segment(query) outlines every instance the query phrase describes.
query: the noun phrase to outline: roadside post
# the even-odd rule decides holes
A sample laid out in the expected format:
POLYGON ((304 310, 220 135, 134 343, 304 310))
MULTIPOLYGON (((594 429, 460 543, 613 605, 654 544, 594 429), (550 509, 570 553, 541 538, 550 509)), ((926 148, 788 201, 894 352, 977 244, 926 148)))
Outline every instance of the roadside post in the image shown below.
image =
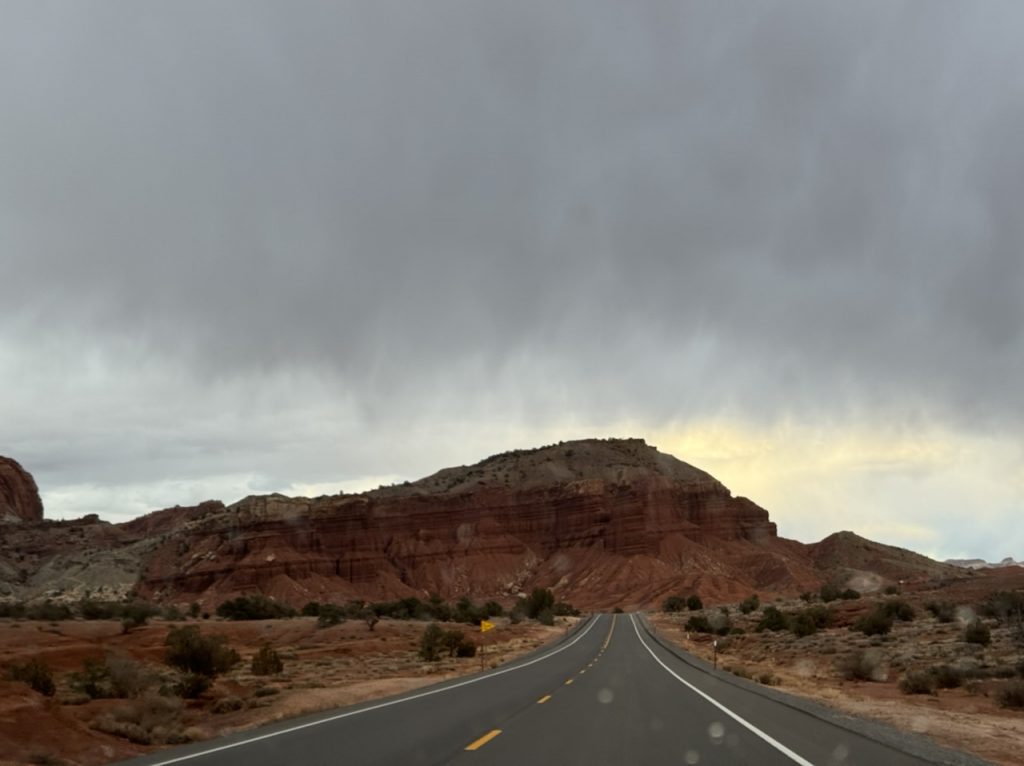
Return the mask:
POLYGON ((481 670, 485 667, 484 653, 485 643, 483 633, 494 628, 495 624, 485 619, 480 621, 480 630, 481 634, 480 641, 480 656, 481 670))
POLYGON ((713 656, 713 666, 717 671, 717 663, 718 645, 718 641, 716 638, 713 642, 713 647, 714 651, 713 656))

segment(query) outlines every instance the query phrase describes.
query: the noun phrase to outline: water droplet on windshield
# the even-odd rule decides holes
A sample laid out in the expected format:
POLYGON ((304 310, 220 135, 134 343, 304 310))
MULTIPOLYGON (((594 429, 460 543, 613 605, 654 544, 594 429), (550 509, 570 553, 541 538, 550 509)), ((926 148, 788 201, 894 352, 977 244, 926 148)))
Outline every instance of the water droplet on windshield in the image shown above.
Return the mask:
POLYGON ((720 744, 724 736, 725 728, 721 722, 715 721, 708 728, 709 735, 713 743, 720 744))
POLYGON ((612 690, 607 688, 602 688, 597 695, 597 699, 600 703, 604 704, 608 704, 612 702, 614 698, 614 694, 612 690))
POLYGON ((833 750, 830 763, 835 764, 841 764, 845 762, 849 754, 849 749, 845 744, 841 743, 833 750))
POLYGON ((699 753, 695 750, 691 750, 686 751, 685 757, 685 761, 689 766, 693 766, 699 763, 700 759, 699 753))

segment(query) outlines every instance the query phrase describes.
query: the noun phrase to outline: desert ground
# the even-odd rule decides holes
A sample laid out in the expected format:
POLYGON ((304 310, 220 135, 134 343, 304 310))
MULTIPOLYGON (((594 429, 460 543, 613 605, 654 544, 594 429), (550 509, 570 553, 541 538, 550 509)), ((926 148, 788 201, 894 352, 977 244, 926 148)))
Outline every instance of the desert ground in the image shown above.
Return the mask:
POLYGON ((173 744, 205 739, 298 715, 392 695, 507 662, 565 633, 575 618, 558 618, 554 627, 526 621, 512 626, 507 619, 495 618, 496 628, 482 635, 470 625, 442 624, 445 629, 461 629, 474 643, 484 642, 484 653, 472 658, 443 658, 433 663, 420 660, 417 647, 427 622, 382 619, 371 632, 363 622, 351 620, 332 627, 318 628, 315 618, 299 617, 291 619, 236 622, 217 620, 197 620, 178 623, 156 620, 123 634, 121 622, 112 620, 47 622, 0 619, 0 667, 37 658, 51 667, 56 688, 53 696, 44 696, 20 682, 0 679, 0 764, 60 764, 87 766, 111 762, 173 744), (203 634, 222 636, 242 657, 236 668, 220 676, 198 700, 183 700, 165 691, 178 674, 164 663, 164 641, 170 629, 183 624, 197 625, 203 634), (74 673, 81 673, 86 660, 106 660, 126 674, 139 693, 129 699, 91 699, 75 682, 74 673), (273 646, 284 662, 283 672, 255 676, 250 661, 264 643, 273 646))
MULTIPOLYGON (((947 583, 904 583, 899 594, 881 594, 826 604, 834 612, 834 625, 802 638, 784 630, 755 632, 764 607, 744 616, 734 604, 728 607, 735 634, 719 638, 718 666, 740 676, 818 701, 841 711, 889 723, 901 729, 927 735, 943 745, 968 752, 1004 766, 1020 766, 1024 751, 1024 710, 999 704, 1000 692, 1010 684, 1024 684, 1024 644, 1013 628, 988 618, 981 621, 990 627, 991 641, 987 646, 964 641, 965 624, 975 616, 975 609, 992 591, 1010 591, 1024 587, 1024 569, 991 572, 983 578, 947 583), (895 620, 890 634, 869 636, 850 627, 876 604, 897 598, 905 600, 915 611, 914 620, 895 620), (960 670, 959 687, 906 694, 899 685, 908 674, 921 674, 942 665, 960 670), (925 608, 926 603, 940 601, 957 604, 956 619, 943 624, 925 608), (868 680, 847 679, 846 663, 854 656, 864 656, 868 680)), ((654 613, 650 619, 664 637, 710 662, 714 659, 713 636, 685 629, 691 614, 722 614, 718 606, 696 612, 654 613)), ((773 602, 782 612, 794 613, 810 606, 800 598, 773 602)))

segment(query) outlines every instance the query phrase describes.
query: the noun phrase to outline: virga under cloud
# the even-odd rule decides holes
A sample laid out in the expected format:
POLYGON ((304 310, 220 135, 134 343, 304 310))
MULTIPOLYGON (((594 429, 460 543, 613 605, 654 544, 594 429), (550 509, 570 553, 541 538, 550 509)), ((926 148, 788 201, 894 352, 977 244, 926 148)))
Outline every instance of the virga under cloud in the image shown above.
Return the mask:
MULTIPOLYGON (((1018 210, 1024 184, 1024 11, 1016 3, 642 3, 220 4, 9 4, 0 33, 0 375, 0 448, 35 471, 52 512, 127 514, 164 504, 389 476, 410 477, 501 449, 580 435, 638 434, 691 445, 724 424, 762 452, 724 467, 723 480, 768 506, 788 534, 846 525, 857 468, 821 459, 829 444, 913 442, 931 438, 955 446, 942 461, 890 463, 863 501, 894 515, 939 513, 933 552, 1021 555, 1024 539, 1005 535, 1024 502, 1019 470, 1024 422, 1024 221, 1018 210), (806 454, 802 492, 768 491, 766 455, 787 454, 781 433, 827 446, 806 454), (991 532, 959 548, 975 513, 992 513, 991 532), (966 460, 959 445, 981 443, 989 460, 966 460)), ((911 535, 886 540, 921 545, 911 535)))

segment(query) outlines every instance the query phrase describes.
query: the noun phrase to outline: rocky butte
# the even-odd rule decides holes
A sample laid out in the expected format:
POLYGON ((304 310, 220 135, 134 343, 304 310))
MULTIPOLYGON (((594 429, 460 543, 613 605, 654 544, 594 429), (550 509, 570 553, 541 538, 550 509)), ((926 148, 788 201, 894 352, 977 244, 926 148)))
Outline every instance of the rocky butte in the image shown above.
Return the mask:
POLYGON ((31 474, 24 470, 20 464, 12 459, 0 456, 0 523, 8 522, 37 522, 43 519, 43 505, 35 482, 31 474))
POLYGON ((291 498, 280 495, 250 496, 228 507, 212 501, 196 507, 166 509, 118 526, 90 520, 35 531, 8 532, 0 541, 0 594, 24 598, 81 596, 82 584, 174 603, 201 602, 207 609, 236 594, 262 593, 297 606, 309 601, 381 600, 407 596, 510 600, 536 586, 552 587, 558 598, 582 608, 644 607, 675 593, 698 593, 710 600, 736 600, 756 591, 763 596, 798 593, 838 579, 873 586, 891 579, 962 576, 964 571, 845 533, 811 546, 779 537, 765 510, 746 498, 736 497, 714 477, 634 438, 576 441, 495 455, 472 466, 445 469, 421 480, 354 495, 291 498), (4 574, 20 567, 23 583, 3 582, 4 574))

